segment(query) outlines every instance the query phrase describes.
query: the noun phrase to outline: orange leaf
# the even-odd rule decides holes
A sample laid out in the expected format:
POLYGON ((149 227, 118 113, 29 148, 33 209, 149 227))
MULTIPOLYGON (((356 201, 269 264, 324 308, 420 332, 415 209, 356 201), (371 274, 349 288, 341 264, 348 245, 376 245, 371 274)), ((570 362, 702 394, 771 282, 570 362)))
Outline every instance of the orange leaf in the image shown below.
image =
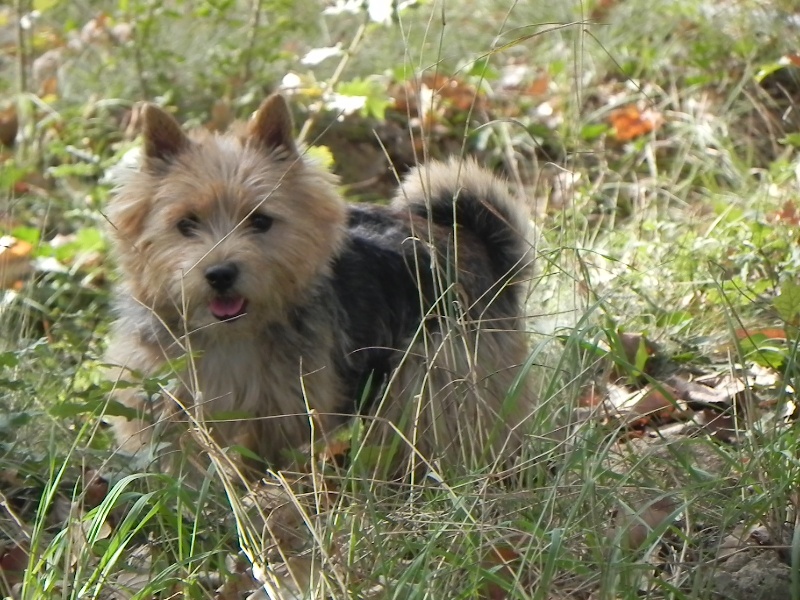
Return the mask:
POLYGON ((655 111, 649 109, 641 112, 635 105, 630 105, 611 112, 609 119, 613 128, 615 138, 622 142, 626 142, 657 130, 663 124, 663 118, 661 114, 655 111))
POLYGON ((782 206, 780 210, 769 215, 769 220, 775 222, 785 222, 787 225, 796 226, 800 225, 800 214, 794 201, 788 199, 782 206))
POLYGON ((671 420, 676 410, 675 398, 678 396, 678 392, 666 384, 662 384, 662 388, 666 394, 654 387, 647 391, 631 410, 630 415, 633 420, 630 426, 637 427, 642 427, 648 425, 654 421, 663 422, 671 420))
POLYGON ((0 110, 0 144, 7 146, 13 145, 17 134, 18 126, 17 107, 13 104, 1 109, 0 110))
POLYGON ((787 339, 786 331, 781 328, 770 328, 766 327, 764 328, 740 329, 735 332, 737 339, 746 339, 756 335, 762 335, 768 339, 777 340, 783 340, 787 339))
POLYGON ((579 406, 587 408, 593 408, 602 404, 604 399, 601 391, 594 384, 590 384, 583 389, 579 398, 579 406))
MULTIPOLYGON (((514 567, 517 567, 520 560, 520 555, 516 550, 509 546, 505 545, 495 546, 488 551, 481 565, 485 570, 492 570, 497 577, 512 582, 515 578, 514 567)), ((493 581, 487 581, 482 588, 480 597, 489 600, 504 600, 509 597, 505 590, 497 583, 493 581)))
POLYGON ((348 456, 351 446, 349 440, 333 440, 326 445, 320 452, 320 459, 325 462, 329 462, 335 464, 341 463, 342 459, 348 456))
POLYGON ((2 236, 0 239, 0 288, 7 288, 11 286, 19 279, 25 276, 32 270, 31 255, 34 247, 29 243, 9 236, 2 236))
POLYGON ((546 74, 539 77, 530 83, 526 89, 525 93, 532 96, 538 96, 543 95, 549 90, 550 80, 547 74, 546 74))
POLYGON ((28 552, 26 548, 20 545, 15 544, 0 551, 0 577, 9 584, 14 584, 22 581, 22 576, 28 565, 28 552))

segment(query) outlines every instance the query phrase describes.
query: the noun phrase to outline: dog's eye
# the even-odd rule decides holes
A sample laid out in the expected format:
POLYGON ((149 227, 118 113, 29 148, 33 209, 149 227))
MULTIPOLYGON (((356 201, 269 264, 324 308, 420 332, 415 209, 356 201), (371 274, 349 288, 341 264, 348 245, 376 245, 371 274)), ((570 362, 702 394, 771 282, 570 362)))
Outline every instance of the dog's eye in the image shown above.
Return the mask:
POLYGON ((179 232, 185 237, 193 237, 197 233, 199 222, 196 216, 192 215, 179 220, 176 226, 179 232))
POLYGON ((266 215, 257 213, 252 215, 250 219, 250 225, 253 230, 257 232, 262 233, 268 231, 271 227, 274 220, 266 215))

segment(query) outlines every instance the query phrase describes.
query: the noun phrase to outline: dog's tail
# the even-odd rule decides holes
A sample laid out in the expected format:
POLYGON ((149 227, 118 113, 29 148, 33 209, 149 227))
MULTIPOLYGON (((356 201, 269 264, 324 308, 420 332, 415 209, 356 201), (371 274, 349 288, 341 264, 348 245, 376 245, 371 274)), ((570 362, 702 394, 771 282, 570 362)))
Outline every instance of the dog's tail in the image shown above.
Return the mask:
POLYGON ((433 162, 412 169, 405 178, 393 202, 394 207, 410 209, 413 213, 430 219, 437 224, 451 227, 458 224, 482 241, 490 258, 495 282, 518 283, 530 279, 535 251, 535 235, 526 210, 519 201, 512 196, 504 182, 472 160, 460 160, 452 157, 447 163, 433 162))

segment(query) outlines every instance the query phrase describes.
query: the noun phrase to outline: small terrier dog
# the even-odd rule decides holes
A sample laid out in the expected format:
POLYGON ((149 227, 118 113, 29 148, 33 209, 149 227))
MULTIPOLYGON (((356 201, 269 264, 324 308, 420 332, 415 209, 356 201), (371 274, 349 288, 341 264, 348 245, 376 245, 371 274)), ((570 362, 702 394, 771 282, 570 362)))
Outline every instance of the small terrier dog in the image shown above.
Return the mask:
POLYGON ((431 460, 450 459, 461 465, 478 458, 501 459, 519 451, 535 401, 524 366, 528 353, 521 313, 534 255, 528 216, 502 182, 473 162, 432 163, 411 170, 389 206, 344 203, 333 176, 307 158, 295 145, 290 109, 281 95, 267 97, 250 122, 222 135, 199 131, 187 135, 170 115, 152 104, 142 108, 143 151, 140 167, 123 171, 107 211, 121 276, 117 296, 117 314, 107 355, 112 380, 129 384, 115 386, 115 399, 136 411, 137 418, 112 417, 116 437, 124 450, 160 447, 153 436, 162 424, 193 418, 204 423, 221 446, 241 445, 273 465, 287 464, 287 453, 322 439, 357 415, 365 416, 365 437, 384 447, 394 443, 431 460), (135 383, 168 376, 174 382, 150 397, 135 383))

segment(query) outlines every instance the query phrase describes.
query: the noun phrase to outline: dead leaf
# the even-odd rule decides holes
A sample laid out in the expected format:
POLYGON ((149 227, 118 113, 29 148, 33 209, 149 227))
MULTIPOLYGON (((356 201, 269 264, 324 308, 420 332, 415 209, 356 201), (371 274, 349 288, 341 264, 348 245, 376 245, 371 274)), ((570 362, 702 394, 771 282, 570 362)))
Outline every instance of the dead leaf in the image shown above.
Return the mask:
POLYGON ((303 512, 304 508, 298 505, 287 490, 280 485, 263 482, 243 499, 243 504, 246 509, 252 525, 261 530, 264 541, 270 545, 276 545, 284 553, 299 549, 307 544, 311 536, 307 527, 303 512))
POLYGON ((613 128, 613 134, 616 139, 621 142, 626 142, 648 134, 659 129, 663 123, 663 116, 655 110, 649 109, 641 111, 634 105, 628 105, 628 106, 612 111, 609 118, 611 124, 613 128))
POLYGON ((715 405, 722 404, 727 406, 729 402, 730 398, 724 391, 713 388, 698 381, 689 380, 679 375, 673 375, 665 378, 665 383, 675 390, 677 395, 680 399, 685 400, 690 408, 701 409, 705 408, 709 405, 715 405))
POLYGON ((28 275, 33 270, 32 261, 33 246, 29 243, 15 238, 11 236, 2 236, 0 239, 0 288, 9 289, 14 283, 28 275))
POLYGON ((346 459, 350 453, 351 445, 349 439, 343 439, 339 440, 333 440, 326 444, 320 453, 320 460, 323 462, 327 462, 336 465, 341 465, 346 464, 346 459))
POLYGON ((780 210, 774 212, 768 215, 768 221, 776 223, 781 222, 791 226, 796 226, 800 225, 800 213, 794 200, 787 200, 782 206, 780 210))
POLYGON ((258 583, 252 576, 253 575, 248 570, 241 572, 237 572, 227 578, 225 582, 215 593, 215 600, 239 600, 255 590, 260 587, 258 583))
POLYGON ((110 35, 108 29, 108 14, 101 12, 85 23, 80 33, 80 40, 84 45, 99 44, 107 43, 110 39, 110 35))
POLYGON ((578 402, 579 406, 586 408, 593 408, 601 405, 604 401, 604 396, 595 383, 591 383, 584 387, 582 391, 578 402))
POLYGON ((724 374, 719 380, 715 386, 715 390, 719 392, 724 402, 733 403, 740 399, 741 395, 744 394, 747 389, 746 383, 741 379, 730 374, 724 374))
POLYGON ((697 420, 701 424, 703 429, 713 437, 725 443, 737 443, 741 429, 737 424, 736 419, 731 415, 726 413, 722 413, 709 409, 705 409, 698 414, 697 420))
MULTIPOLYGON (((511 584, 516 580, 516 572, 519 569, 521 558, 518 552, 510 546, 506 545, 498 545, 492 547, 487 553, 481 564, 482 569, 489 571, 497 578, 507 581, 511 584)), ((507 592, 497 581, 487 580, 482 587, 480 595, 480 599, 493 600, 504 600, 509 597, 507 592)))
POLYGON ((736 338, 740 340, 750 338, 757 335, 763 336, 769 339, 786 340, 787 336, 785 329, 781 328, 767 327, 761 328, 739 329, 735 331, 736 338))
POLYGON ((676 399, 678 395, 676 390, 665 384, 661 384, 660 389, 653 387, 649 387, 628 413, 631 426, 645 426, 654 422, 662 423, 672 420, 679 408, 676 399))
POLYGON ((431 127, 441 122, 450 120, 454 115, 463 114, 471 110, 484 108, 485 102, 484 96, 471 85, 462 80, 439 73, 425 73, 416 81, 408 81, 394 86, 390 91, 394 101, 393 109, 398 112, 420 118, 424 127, 431 127))
POLYGON ((211 118, 206 124, 206 128, 212 131, 217 131, 221 132, 227 130, 228 128, 234 120, 234 114, 230 102, 224 99, 217 99, 211 109, 211 118))
POLYGON ((122 596, 122 598, 129 598, 146 587, 152 581, 152 576, 153 546, 149 544, 143 544, 130 550, 127 555, 127 561, 128 569, 119 573, 115 581, 115 586, 129 593, 127 596, 122 596))
POLYGON ((544 74, 531 82, 525 90, 525 94, 532 96, 540 96, 546 94, 550 87, 550 79, 548 75, 544 74))
POLYGON ((12 543, 12 545, 0 550, 0 580, 3 580, 11 586, 21 581, 23 573, 27 569, 29 557, 27 548, 19 543, 12 543))
POLYGON ((11 147, 15 141, 18 129, 18 121, 16 104, 10 104, 4 108, 0 109, 0 145, 11 147))
POLYGON ((58 94, 59 82, 57 77, 49 77, 41 81, 38 91, 38 95, 43 98, 46 97, 57 98, 58 94))
POLYGON ((728 558, 739 551, 744 548, 755 546, 766 546, 779 545, 780 541, 773 540, 769 530, 760 523, 753 523, 748 525, 744 524, 740 524, 735 527, 732 533, 726 536, 719 545, 716 558, 720 560, 728 558))
POLYGON ((634 375, 638 377, 642 373, 647 371, 649 359, 655 354, 655 347, 642 334, 638 334, 619 332, 617 336, 620 348, 628 365, 620 365, 614 369, 614 374, 618 377, 624 377, 634 375))
POLYGON ((618 540, 629 549, 639 549, 647 539, 650 533, 675 517, 675 512, 678 506, 675 500, 669 497, 662 497, 650 503, 643 503, 638 507, 634 507, 621 503, 608 532, 608 537, 612 540, 618 540))
POLYGON ((590 19, 593 21, 602 21, 606 19, 609 13, 620 0, 599 0, 599 1, 592 10, 590 14, 590 19))
POLYGON ((95 508, 101 504, 108 494, 109 488, 109 482, 104 478, 94 469, 88 469, 83 473, 84 485, 83 489, 84 493, 84 507, 87 509, 95 508))

